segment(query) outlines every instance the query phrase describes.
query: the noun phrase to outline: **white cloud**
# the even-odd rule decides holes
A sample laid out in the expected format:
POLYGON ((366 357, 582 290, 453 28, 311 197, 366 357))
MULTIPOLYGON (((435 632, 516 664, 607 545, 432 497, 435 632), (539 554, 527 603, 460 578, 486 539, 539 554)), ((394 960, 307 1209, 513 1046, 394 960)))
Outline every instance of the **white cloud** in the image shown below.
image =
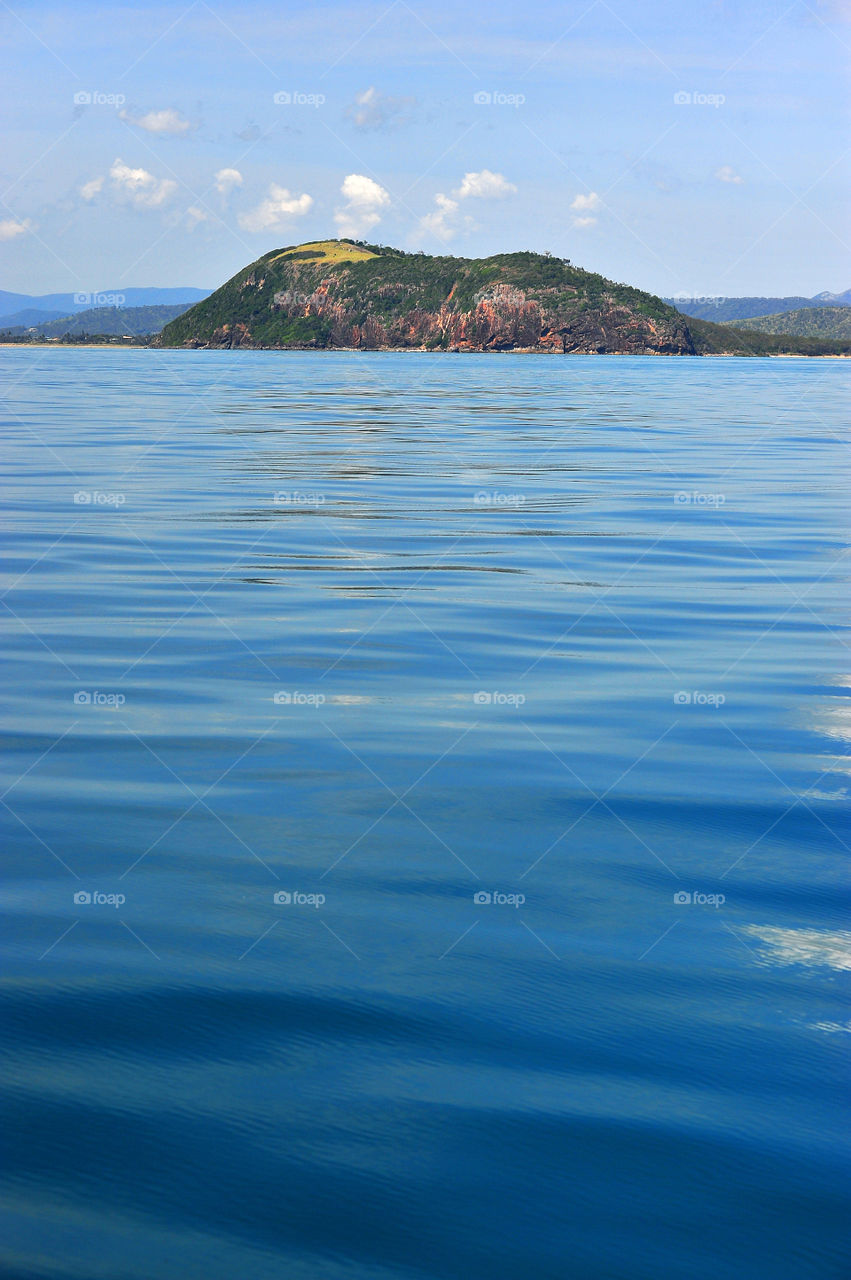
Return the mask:
POLYGON ((457 228, 452 224, 451 218, 458 210, 459 206, 458 202, 439 192, 435 198, 437 207, 435 211, 423 217, 420 224, 423 230, 443 241, 450 241, 456 233, 457 228))
POLYGON ((84 200, 90 201, 102 190, 105 179, 101 176, 93 179, 83 184, 79 189, 79 193, 84 200))
POLYGON ((6 241, 14 239, 21 235, 26 233, 30 228, 31 224, 29 220, 18 221, 14 219, 7 219, 0 221, 0 241, 6 241))
POLYGON ((575 197, 570 206, 573 210, 581 213, 597 211, 602 207, 602 200, 596 192, 591 192, 587 195, 580 194, 575 197))
POLYGON ((350 107, 347 113, 357 129, 364 131, 377 130, 400 123, 407 109, 414 104, 415 98, 398 98, 382 94, 373 86, 355 96, 354 105, 350 107))
MULTIPOLYGON (((419 225, 421 230, 445 242, 451 240, 460 230, 458 213, 461 201, 468 199, 500 199, 516 193, 518 188, 501 174, 484 169, 478 172, 469 172, 464 175, 460 185, 448 195, 439 192, 435 197, 436 209, 422 218, 419 225)), ((463 220, 468 226, 472 225, 472 219, 466 216, 463 220)))
POLYGON ((517 187, 501 174, 484 169, 479 172, 469 172, 464 175, 461 185, 454 194, 460 199, 473 198, 503 198, 517 192, 517 187))
POLYGON ((187 229, 193 231, 197 225, 208 220, 208 215, 203 209, 193 205, 186 210, 187 229))
POLYGON ((574 228, 583 229, 596 225, 597 219, 593 214, 601 208, 603 203, 597 192, 591 192, 586 195, 578 194, 570 204, 570 208, 574 211, 573 224, 574 228))
POLYGON ((305 193, 297 197, 287 189, 273 183, 269 189, 269 195, 254 210, 238 215, 238 221, 241 228, 250 232, 258 232, 268 230, 283 230, 288 219, 305 215, 313 205, 313 198, 305 193))
POLYGON ((390 194, 371 178, 360 174, 348 174, 342 183, 341 192, 347 202, 343 208, 337 210, 334 216, 341 237, 360 238, 380 221, 383 212, 390 204, 390 194))
POLYGON ((133 117, 129 112, 122 110, 119 114, 122 119, 131 124, 155 134, 164 134, 181 135, 190 130, 191 124, 173 108, 151 111, 141 117, 133 117))
POLYGON ((156 208, 162 206, 177 188, 177 183, 169 179, 158 179, 152 174, 142 168, 132 168, 117 157, 110 170, 110 175, 116 193, 127 195, 138 208, 156 208))
POLYGON ((743 184, 744 180, 731 166, 725 165, 718 169, 715 174, 716 179, 726 183, 736 184, 738 185, 743 184))
POLYGON ((222 168, 215 175, 215 183, 217 191, 223 196, 227 196, 233 188, 243 184, 243 176, 239 171, 233 168, 222 168))

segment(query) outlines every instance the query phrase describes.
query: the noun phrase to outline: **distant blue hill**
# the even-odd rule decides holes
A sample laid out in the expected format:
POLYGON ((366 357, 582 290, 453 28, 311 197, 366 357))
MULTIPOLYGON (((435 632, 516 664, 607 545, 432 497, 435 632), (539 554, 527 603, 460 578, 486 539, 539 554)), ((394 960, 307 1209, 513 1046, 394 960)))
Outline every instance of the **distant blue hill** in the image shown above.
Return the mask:
POLYGON ((822 308, 826 306, 851 306, 851 289, 842 293, 832 293, 825 291, 810 299, 802 296, 778 297, 706 297, 690 298, 680 297, 662 299, 685 315, 720 323, 778 314, 810 308, 822 308))
POLYGON ((207 297, 213 291, 191 287, 155 288, 124 288, 100 290, 96 293, 57 293, 38 296, 15 293, 0 290, 0 316, 6 324, 36 324, 97 307, 110 306, 135 307, 153 305, 170 305, 193 304, 207 297), (37 311, 40 315, 35 319, 20 319, 20 312, 37 311))

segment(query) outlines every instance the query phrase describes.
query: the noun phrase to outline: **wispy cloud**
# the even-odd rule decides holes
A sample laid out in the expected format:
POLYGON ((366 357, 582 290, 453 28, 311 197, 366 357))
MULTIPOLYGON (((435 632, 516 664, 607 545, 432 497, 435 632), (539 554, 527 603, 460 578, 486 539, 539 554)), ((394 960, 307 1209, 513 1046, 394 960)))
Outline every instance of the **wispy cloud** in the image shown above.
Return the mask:
POLYGON ((305 193, 297 196, 278 184, 272 183, 270 187, 268 196, 253 210, 238 215, 238 223, 242 229, 251 232, 258 232, 268 230, 283 230, 292 218, 302 216, 308 212, 313 204, 313 198, 305 193))
POLYGON ((347 115, 359 131, 378 131, 397 126, 403 122, 416 102, 414 97, 395 97, 380 93, 373 85, 355 96, 354 104, 348 108, 347 115))
POLYGON ((91 201, 95 196, 101 192, 105 180, 102 175, 83 184, 79 189, 79 193, 84 200, 91 201))
POLYGON ((726 165, 719 168, 715 173, 716 179, 724 183, 740 185, 744 183, 744 179, 734 170, 732 166, 726 165))
POLYGON ((191 123, 176 110, 171 108, 157 110, 153 110, 140 117, 134 116, 128 111, 123 110, 119 112, 121 119, 130 124, 154 134, 166 134, 179 136, 188 132, 192 127, 191 123))

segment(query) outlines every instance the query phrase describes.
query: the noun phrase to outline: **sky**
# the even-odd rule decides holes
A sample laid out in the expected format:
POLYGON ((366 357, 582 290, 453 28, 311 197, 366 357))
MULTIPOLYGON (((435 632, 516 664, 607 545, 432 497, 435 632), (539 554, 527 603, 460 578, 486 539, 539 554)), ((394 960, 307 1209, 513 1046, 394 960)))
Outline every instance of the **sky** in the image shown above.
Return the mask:
POLYGON ((218 286, 243 266, 276 247, 343 235, 412 250, 476 257, 521 249, 544 251, 663 296, 812 295, 851 287, 849 68, 851 61, 851 0, 749 1, 581 0, 577 3, 415 0, 338 3, 153 2, 63 4, 0 0, 4 80, 0 93, 4 147, 0 165, 0 289, 26 293, 119 291, 128 286, 218 286))

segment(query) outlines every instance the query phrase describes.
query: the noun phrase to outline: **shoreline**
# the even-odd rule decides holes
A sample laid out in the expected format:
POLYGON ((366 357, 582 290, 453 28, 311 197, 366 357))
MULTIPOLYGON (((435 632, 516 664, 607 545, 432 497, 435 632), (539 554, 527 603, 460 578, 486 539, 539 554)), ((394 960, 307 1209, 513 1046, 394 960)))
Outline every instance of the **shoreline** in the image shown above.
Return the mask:
POLYGON ((426 350, 422 348, 373 348, 341 347, 320 349, 309 347, 246 347, 242 348, 178 347, 154 347, 135 344, 105 343, 0 343, 0 350, 54 350, 101 351, 108 350, 172 352, 193 353, 199 351, 254 353, 308 353, 318 355, 353 354, 365 355, 386 354, 421 355, 535 355, 568 359, 576 357, 615 357, 681 360, 686 359, 743 359, 752 360, 767 359, 838 360, 851 359, 851 354, 772 353, 748 355, 737 353, 714 352, 687 354, 676 354, 656 352, 576 352, 568 353, 530 348, 518 348, 496 351, 476 350, 426 350))

